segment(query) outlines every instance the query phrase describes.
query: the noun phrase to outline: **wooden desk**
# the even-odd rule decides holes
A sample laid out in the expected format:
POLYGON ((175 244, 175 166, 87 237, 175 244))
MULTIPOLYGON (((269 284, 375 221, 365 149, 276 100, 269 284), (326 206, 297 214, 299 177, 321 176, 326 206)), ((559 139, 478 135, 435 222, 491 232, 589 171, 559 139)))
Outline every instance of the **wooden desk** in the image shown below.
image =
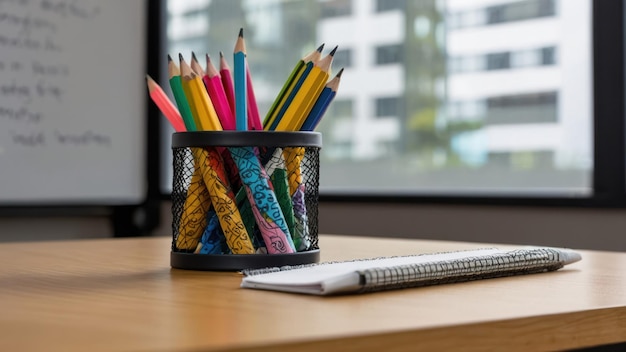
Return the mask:
MULTIPOLYGON (((236 273, 197 272, 169 269, 170 238, 141 238, 0 244, 0 351, 54 350, 69 351, 211 351, 215 350, 306 351, 350 351, 451 350, 475 351, 492 349, 512 351, 553 350, 626 341, 626 253, 582 251, 584 260, 556 272, 352 296, 320 297, 240 289, 241 276, 236 273)), ((486 245, 465 243, 330 236, 319 236, 323 261, 477 248, 486 245)))

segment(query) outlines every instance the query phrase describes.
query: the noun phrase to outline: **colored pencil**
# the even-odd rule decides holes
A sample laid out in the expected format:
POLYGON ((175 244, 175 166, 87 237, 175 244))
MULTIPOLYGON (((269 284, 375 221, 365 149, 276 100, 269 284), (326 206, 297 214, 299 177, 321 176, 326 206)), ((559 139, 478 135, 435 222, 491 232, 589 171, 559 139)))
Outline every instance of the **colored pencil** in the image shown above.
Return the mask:
POLYGON ((183 121, 181 115, 176 107, 167 96, 161 87, 148 75, 146 75, 146 80, 150 96, 154 103, 158 106, 160 110, 170 123, 177 132, 187 131, 183 121))
POLYGON ((232 79, 232 75, 230 67, 227 62, 224 56, 222 51, 219 52, 220 57, 219 68, 220 76, 225 93, 231 110, 231 115, 235 117, 235 100, 234 87, 232 79))
POLYGON ((227 175, 224 166, 224 162, 219 152, 214 148, 192 148, 199 152, 196 155, 201 166, 202 177, 208 189, 212 204, 217 216, 225 237, 227 245, 234 254, 253 254, 255 250, 249 235, 245 227, 235 200, 235 196, 232 189, 229 184, 227 175))
POLYGON ((245 191, 252 209, 255 219, 267 248, 268 253, 272 254, 285 253, 291 253, 295 252, 295 247, 285 218, 273 189, 270 179, 260 162, 253 147, 231 147, 229 149, 234 160, 238 167, 245 191))
POLYGON ((271 130, 275 129, 277 121, 276 121, 278 114, 285 103, 288 96, 293 90, 294 86, 299 79, 305 69, 304 66, 309 63, 315 64, 315 63, 321 56, 324 44, 321 44, 317 49, 300 59, 296 64, 275 100, 269 110, 264 120, 263 125, 266 130, 271 130))
POLYGON ((233 57, 234 63, 234 79, 235 101, 235 109, 236 129, 239 131, 243 131, 248 130, 247 113, 247 91, 246 68, 246 62, 245 43, 243 37, 243 28, 241 28, 235 45, 233 57))
POLYGON ((262 124, 260 118, 258 107, 253 86, 250 68, 248 64, 246 48, 245 43, 245 39, 241 33, 242 49, 244 56, 246 59, 245 71, 246 77, 246 94, 248 118, 248 126, 250 130, 263 130, 262 124))
POLYGON ((204 69, 200 64, 197 59, 195 52, 192 51, 191 54, 190 67, 194 73, 195 73, 202 79, 206 73, 204 69))
POLYGON ((212 103, 205 88, 204 84, 201 79, 190 67, 180 55, 180 66, 183 88, 188 87, 185 92, 189 102, 192 107, 192 114, 195 110, 195 120, 199 122, 201 130, 217 131, 221 131, 222 128, 212 103))
POLYGON ((320 67, 321 70, 327 72, 330 76, 331 72, 331 68, 334 57, 335 54, 339 46, 335 46, 328 54, 315 63, 316 66, 320 67))
POLYGON ((334 78, 329 81, 316 101, 311 111, 300 128, 300 131, 313 131, 321 120, 328 107, 334 98, 338 89, 342 73, 343 73, 343 67, 334 78))
MULTIPOLYGON (((192 114, 193 120, 197 130, 202 130, 202 124, 199 119, 199 115, 197 108, 192 99, 192 93, 190 87, 190 81, 182 79, 182 74, 179 74, 182 89, 186 100, 192 114)), ((181 53, 179 53, 179 64, 181 64, 185 61, 181 53)), ((180 66, 179 67, 179 73, 180 71, 180 66)))
MULTIPOLYGON (((310 61, 300 76, 281 109, 284 113, 279 112, 276 120, 274 129, 281 131, 297 131, 301 127, 324 87, 337 47, 335 47, 326 57, 316 62, 314 67, 310 61)), ((298 244, 297 250, 306 250, 310 245, 310 234, 308 226, 308 219, 304 194, 304 186, 301 173, 301 163, 306 149, 290 147, 283 149, 288 182, 294 211, 295 229, 294 238, 298 244)))
MULTIPOLYGON (((203 79, 210 97, 213 103, 219 119, 224 130, 235 130, 236 128, 234 116, 233 116, 221 81, 219 72, 210 60, 210 56, 206 54, 206 73, 203 79)), ((225 148, 217 148, 224 160, 224 166, 227 172, 228 177, 231 186, 236 193, 241 189, 241 180, 236 166, 229 151, 225 148)), ((244 222, 254 222, 254 219, 249 220, 244 217, 244 222)))
POLYGON ((192 112, 182 87, 182 84, 180 74, 180 70, 169 54, 168 57, 168 67, 169 83, 177 105, 180 112, 187 131, 196 131, 197 129, 192 112))
POLYGON ((286 110, 283 116, 277 125, 275 130, 288 131, 298 131, 304 122, 324 87, 329 75, 328 73, 331 65, 333 56, 337 48, 336 46, 325 58, 319 61, 320 65, 317 65, 311 69, 307 76, 303 76, 304 80, 299 88, 295 93, 286 110))
MULTIPOLYGON (((198 161, 204 182, 209 192, 210 199, 217 216, 230 250, 235 254, 253 254, 255 251, 235 202, 235 196, 230 186, 224 167, 224 162, 217 148, 193 148, 194 158, 198 161)), ((191 96, 191 101, 199 115, 197 119, 201 122, 203 130, 221 131, 222 128, 204 84, 199 77, 183 59, 181 65, 181 73, 183 82, 187 82, 191 96)), ((196 60, 194 65, 201 75, 203 72, 196 60)))
MULTIPOLYGON (((194 171, 191 177, 181 215, 176 240, 176 248, 180 250, 193 250, 196 246, 206 226, 206 212, 210 209, 211 201, 208 191, 203 180, 202 174, 199 170, 197 159, 194 156, 194 171)), ((183 132, 185 129, 182 118, 172 103, 167 97, 164 92, 153 79, 147 76, 147 83, 151 98, 167 118, 177 132, 183 132)))
POLYGON ((206 53, 206 73, 203 78, 206 88, 213 103, 219 119, 224 130, 235 130, 236 128, 235 122, 228 100, 226 93, 224 89, 220 75, 218 71, 211 61, 210 56, 206 53))
POLYGON ((282 120, 287 110, 292 103, 296 95, 300 90, 306 79, 315 66, 313 62, 307 62, 301 69, 297 76, 295 77, 294 82, 290 88, 290 89, 285 95, 284 100, 282 105, 278 111, 275 118, 268 128, 270 130, 276 130, 279 124, 282 120))

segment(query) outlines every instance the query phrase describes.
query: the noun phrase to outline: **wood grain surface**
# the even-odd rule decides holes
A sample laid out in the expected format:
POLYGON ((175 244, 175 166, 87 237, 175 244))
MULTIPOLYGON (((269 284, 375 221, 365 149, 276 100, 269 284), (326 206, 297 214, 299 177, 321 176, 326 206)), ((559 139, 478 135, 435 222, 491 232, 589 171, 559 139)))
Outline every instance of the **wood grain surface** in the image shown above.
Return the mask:
MULTIPOLYGON (((12 243, 0 244, 0 351, 226 351, 248 350, 273 351, 391 351, 448 350, 479 351, 504 349, 508 351, 556 350, 626 341, 626 253, 582 251, 583 260, 555 272, 350 296, 320 297, 239 288, 242 275, 232 272, 206 272, 171 269, 169 265, 170 238, 111 239, 12 243)), ((488 247, 493 245, 470 243, 410 240, 321 235, 320 246, 323 261, 435 252, 488 247)))

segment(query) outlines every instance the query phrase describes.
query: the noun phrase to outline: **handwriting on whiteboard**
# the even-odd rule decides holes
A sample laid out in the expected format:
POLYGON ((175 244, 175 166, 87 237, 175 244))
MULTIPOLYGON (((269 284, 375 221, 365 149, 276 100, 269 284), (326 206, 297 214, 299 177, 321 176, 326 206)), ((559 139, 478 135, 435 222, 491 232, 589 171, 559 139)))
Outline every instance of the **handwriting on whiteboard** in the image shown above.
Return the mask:
POLYGON ((67 86, 73 83, 71 65, 64 51, 68 33, 61 30, 65 21, 82 21, 86 24, 99 16, 100 10, 97 1, 57 0, 0 0, 0 123, 3 127, 0 139, 3 143, 19 147, 44 147, 52 145, 69 146, 111 146, 111 137, 88 128, 64 130, 64 124, 53 121, 63 117, 51 112, 58 111, 60 106, 73 103, 67 99, 67 86))

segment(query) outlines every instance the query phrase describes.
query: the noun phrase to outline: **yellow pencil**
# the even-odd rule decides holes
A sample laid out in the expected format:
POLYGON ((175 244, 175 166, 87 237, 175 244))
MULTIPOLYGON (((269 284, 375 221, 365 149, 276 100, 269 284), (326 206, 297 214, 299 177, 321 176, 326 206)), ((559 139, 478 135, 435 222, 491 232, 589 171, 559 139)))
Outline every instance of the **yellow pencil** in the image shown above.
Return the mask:
POLYGON ((192 113, 195 113, 194 119, 198 122, 201 130, 210 131, 221 131, 222 127, 220 123, 216 112, 200 76, 198 76, 184 60, 181 55, 180 68, 183 88, 192 108, 192 113))
POLYGON ((320 68, 318 67, 313 67, 306 78, 282 117, 276 128, 277 131, 298 131, 300 127, 306 118, 317 98, 323 89, 329 75, 320 68))
MULTIPOLYGON (((192 100, 192 95, 190 87, 190 82, 183 79, 182 75, 180 73, 180 67, 178 74, 180 76, 181 86, 191 111, 195 126, 196 126, 197 130, 203 130, 201 123, 199 119, 199 114, 195 105, 192 100)), ((179 52, 179 67, 185 62, 183 56, 179 52)))
POLYGON ((180 219, 178 235, 176 238, 176 248, 179 250, 190 250, 195 249, 201 236, 207 224, 206 215, 211 206, 211 199, 207 188, 204 182, 197 158, 194 157, 194 169, 186 196, 182 213, 180 219))
MULTIPOLYGON (((234 254, 253 254, 255 250, 237 208, 234 195, 228 181, 221 156, 215 148, 192 148, 194 158, 200 166, 201 176, 207 188, 211 202, 216 213, 228 245, 234 254)), ((196 109, 202 130, 213 131, 222 131, 222 127, 201 77, 182 59, 180 69, 183 82, 187 83, 190 96, 190 102, 196 109)), ((201 70, 199 64, 193 64, 197 70, 201 70)))
POLYGON ((274 130, 276 122, 275 121, 278 117, 279 113, 283 106, 287 101, 288 97, 305 70, 307 64, 310 63, 314 64, 320 60, 322 50, 325 44, 321 44, 317 49, 305 56, 297 63, 281 90, 273 104, 268 112, 263 124, 266 130, 274 130))
POLYGON ((314 67, 310 71, 287 108, 284 115, 278 123, 275 130, 282 131, 298 131, 304 123, 308 115, 324 87, 328 79, 330 70, 334 55, 337 49, 337 45, 332 51, 323 58, 316 62, 314 67))

